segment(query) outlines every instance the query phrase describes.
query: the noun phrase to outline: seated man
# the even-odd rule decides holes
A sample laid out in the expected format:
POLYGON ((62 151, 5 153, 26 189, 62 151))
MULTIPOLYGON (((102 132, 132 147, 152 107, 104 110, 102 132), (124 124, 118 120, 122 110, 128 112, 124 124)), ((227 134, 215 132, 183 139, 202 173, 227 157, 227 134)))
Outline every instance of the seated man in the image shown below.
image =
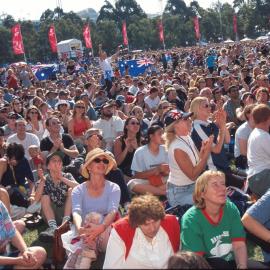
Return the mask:
POLYGON ((255 107, 252 111, 252 115, 254 120, 255 126, 249 137, 248 142, 247 156, 249 169, 248 174, 249 187, 253 194, 259 198, 270 188, 270 147, 269 149, 270 141, 269 129, 270 127, 270 110, 269 106, 264 104, 260 104, 255 107))
POLYGON ((18 231, 13 224, 8 212, 6 208, 2 202, 0 202, 0 232, 1 230, 0 239, 1 254, 0 257, 0 266, 10 267, 14 266, 16 268, 35 269, 39 269, 46 260, 46 251, 41 247, 33 247, 27 248, 27 247, 21 235, 18 231), (13 254, 8 254, 6 250, 6 246, 10 241, 13 246, 17 248, 18 250, 17 254, 11 253, 13 254))
POLYGON ((103 268, 121 269, 128 268, 139 269, 156 268, 158 269, 165 268, 170 257, 179 250, 180 238, 180 229, 179 224, 175 216, 165 214, 164 208, 159 200, 155 197, 151 195, 144 195, 133 199, 129 207, 129 212, 128 216, 116 222, 113 226, 109 239, 107 247, 105 260, 103 268))
POLYGON ((242 222, 244 226, 252 235, 248 234, 252 240, 258 245, 262 248, 262 252, 264 257, 264 262, 270 266, 270 244, 269 246, 270 238, 270 214, 269 210, 270 206, 270 190, 268 190, 259 200, 248 209, 242 218, 242 222))
POLYGON ((162 133, 163 135, 163 129, 157 125, 152 125, 148 130, 148 144, 140 147, 136 150, 132 161, 131 170, 135 172, 134 174, 134 178, 128 182, 128 187, 131 192, 143 194, 148 192, 157 195, 166 195, 166 177, 169 174, 168 157, 167 153, 163 145, 162 133))
POLYGON ((10 197, 11 204, 27 208, 33 199, 34 195, 34 179, 29 163, 25 157, 25 152, 22 144, 12 143, 8 145, 6 155, 4 158, 0 159, 0 178, 1 184, 8 190, 10 197))
POLYGON ((54 232, 58 225, 60 225, 66 221, 70 219, 71 211, 71 193, 73 188, 78 185, 78 184, 70 173, 63 173, 62 170, 63 164, 63 160, 64 156, 62 152, 58 151, 51 154, 47 157, 46 163, 48 170, 48 174, 45 175, 45 177, 41 175, 41 181, 39 185, 43 186, 43 194, 41 198, 41 205, 43 214, 45 218, 48 223, 49 227, 46 231, 42 232, 39 236, 40 240, 44 242, 48 242, 52 240, 54 235, 54 232))

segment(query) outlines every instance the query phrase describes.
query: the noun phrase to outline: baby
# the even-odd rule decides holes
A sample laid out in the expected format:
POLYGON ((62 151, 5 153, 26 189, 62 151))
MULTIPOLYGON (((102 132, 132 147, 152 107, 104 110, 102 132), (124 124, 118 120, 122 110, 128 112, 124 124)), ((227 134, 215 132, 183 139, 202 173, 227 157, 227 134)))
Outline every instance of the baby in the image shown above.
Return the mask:
MULTIPOLYGON (((109 231, 108 229, 101 234, 97 236, 97 238, 87 243, 82 242, 79 248, 74 253, 70 253, 68 257, 67 261, 63 269, 90 269, 91 263, 96 260, 98 250, 103 250, 106 248, 106 244, 109 236, 109 231)), ((103 221, 103 217, 100 213, 92 212, 87 214, 85 218, 84 224, 84 228, 94 227, 101 224, 103 221)), ((74 239, 72 239, 71 244, 77 243, 78 236, 74 239)))

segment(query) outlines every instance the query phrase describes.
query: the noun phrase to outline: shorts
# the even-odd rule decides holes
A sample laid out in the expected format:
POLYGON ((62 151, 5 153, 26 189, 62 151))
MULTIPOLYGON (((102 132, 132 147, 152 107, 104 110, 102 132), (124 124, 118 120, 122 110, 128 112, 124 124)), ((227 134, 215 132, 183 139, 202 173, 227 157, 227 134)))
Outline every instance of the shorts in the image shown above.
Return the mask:
POLYGON ((250 190, 259 198, 265 194, 266 192, 270 187, 270 169, 266 169, 248 178, 249 186, 250 190))
POLYGON ((184 186, 178 186, 168 182, 167 185, 167 196, 170 206, 174 207, 178 205, 193 205, 193 193, 195 185, 195 183, 193 184, 188 185, 184 186))

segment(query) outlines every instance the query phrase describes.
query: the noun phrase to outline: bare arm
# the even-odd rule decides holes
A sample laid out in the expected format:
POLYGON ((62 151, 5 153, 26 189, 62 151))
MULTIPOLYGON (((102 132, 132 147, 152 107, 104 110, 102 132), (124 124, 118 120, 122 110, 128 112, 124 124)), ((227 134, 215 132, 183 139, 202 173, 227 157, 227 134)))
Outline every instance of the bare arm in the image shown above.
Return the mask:
POLYGON ((121 139, 119 138, 117 138, 114 143, 114 153, 117 164, 118 165, 120 165, 122 163, 126 156, 128 152, 128 148, 125 144, 125 147, 123 151, 122 150, 121 143, 121 139))
POLYGON ((70 134, 72 138, 75 138, 74 129, 74 122, 72 118, 68 123, 68 133, 70 134))
POLYGON ((61 151, 65 153, 67 155, 72 158, 76 158, 79 154, 77 147, 74 145, 69 149, 63 147, 65 146, 62 146, 60 147, 61 151))
POLYGON ((247 156, 247 140, 241 139, 239 139, 239 142, 240 154, 244 156, 247 156))
POLYGON ((270 242, 270 231, 266 228, 264 226, 251 216, 249 214, 245 213, 242 218, 242 222, 245 228, 251 233, 255 235, 259 238, 264 240, 268 242, 270 242))
POLYGON ((247 269, 247 259, 248 261, 247 250, 246 243, 242 241, 235 241, 233 242, 232 243, 233 249, 237 266, 237 269, 247 269))

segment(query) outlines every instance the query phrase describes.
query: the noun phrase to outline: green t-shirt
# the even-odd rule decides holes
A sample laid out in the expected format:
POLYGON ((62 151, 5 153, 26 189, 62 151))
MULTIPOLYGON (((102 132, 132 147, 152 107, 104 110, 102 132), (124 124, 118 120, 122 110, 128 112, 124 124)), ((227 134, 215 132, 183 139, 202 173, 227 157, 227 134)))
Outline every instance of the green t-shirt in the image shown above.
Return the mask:
POLYGON ((182 249, 202 254, 207 258, 221 258, 227 261, 235 260, 232 247, 232 241, 245 241, 245 233, 241 221, 238 209, 236 207, 233 203, 227 200, 227 201, 220 213, 219 222, 216 224, 209 218, 206 212, 194 206, 187 211, 182 218, 181 223, 181 233, 182 249))

